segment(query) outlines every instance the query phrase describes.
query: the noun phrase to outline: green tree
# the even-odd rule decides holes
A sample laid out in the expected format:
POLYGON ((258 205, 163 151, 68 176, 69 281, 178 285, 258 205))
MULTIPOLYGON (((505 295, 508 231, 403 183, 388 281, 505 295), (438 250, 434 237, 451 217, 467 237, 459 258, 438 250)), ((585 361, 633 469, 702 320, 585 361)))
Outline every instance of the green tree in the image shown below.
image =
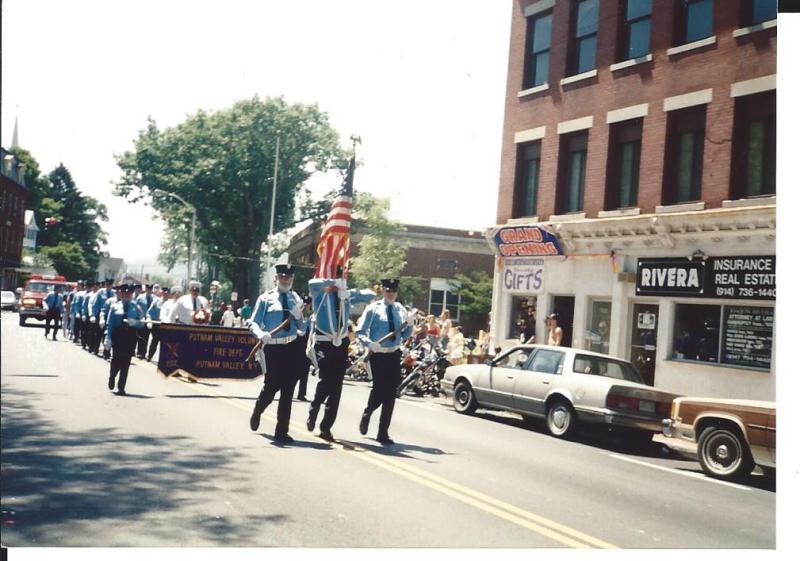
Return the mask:
POLYGON ((39 213, 44 219, 52 217, 57 221, 52 225, 45 224, 38 236, 37 243, 42 248, 60 248, 52 254, 61 257, 53 259, 56 270, 69 278, 82 277, 89 277, 93 278, 102 254, 99 247, 108 241, 98 221, 107 221, 107 212, 106 207, 93 198, 80 193, 69 171, 63 164, 59 164, 47 177, 47 191, 40 201, 39 213), (66 255, 74 255, 73 243, 80 247, 81 259, 75 264, 68 264, 62 257, 66 255))
POLYGON ((124 173, 114 193, 134 203, 150 195, 153 206, 164 218, 170 228, 187 223, 185 214, 180 214, 181 203, 173 198, 154 194, 155 189, 179 195, 197 208, 197 243, 204 253, 215 260, 225 280, 230 280, 241 296, 254 298, 260 290, 261 248, 269 233, 276 142, 281 139, 275 202, 275 232, 293 225, 297 192, 314 171, 324 171, 333 166, 344 167, 336 131, 329 124, 327 115, 315 105, 289 104, 281 98, 253 98, 212 114, 201 110, 176 127, 160 130, 152 119, 135 141, 135 149, 117 156, 117 162, 124 173))
POLYGON ((40 254, 51 261, 54 267, 59 274, 63 275, 68 279, 76 279, 90 277, 94 278, 94 272, 97 269, 92 269, 86 261, 84 250, 78 242, 60 242, 54 245, 40 248, 40 254))
POLYGON ((460 309, 461 322, 473 323, 481 326, 485 324, 491 308, 493 285, 493 278, 484 271, 474 271, 468 275, 457 273, 454 280, 457 287, 454 291, 461 296, 460 309))
POLYGON ((49 196, 49 186, 46 178, 41 175, 41 170, 38 163, 28 150, 18 147, 8 149, 8 152, 15 155, 25 167, 25 185, 29 192, 29 197, 25 208, 39 210, 43 198, 49 196))
POLYGON ((358 243, 358 255, 351 259, 350 270, 354 286, 370 288, 379 283, 381 278, 399 277, 406 265, 406 249, 395 242, 393 238, 396 233, 405 229, 402 225, 389 219, 388 214, 390 203, 389 199, 376 197, 368 193, 359 193, 354 202, 353 225, 353 232, 365 232, 358 243))

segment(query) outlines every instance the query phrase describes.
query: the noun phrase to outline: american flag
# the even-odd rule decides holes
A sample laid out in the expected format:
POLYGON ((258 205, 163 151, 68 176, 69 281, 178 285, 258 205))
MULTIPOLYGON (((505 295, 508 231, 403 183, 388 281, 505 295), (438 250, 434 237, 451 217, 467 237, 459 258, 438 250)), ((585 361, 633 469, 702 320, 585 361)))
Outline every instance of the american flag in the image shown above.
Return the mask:
POLYGON ((332 206, 323 228, 317 248, 318 260, 314 276, 316 278, 336 278, 337 267, 341 266, 343 278, 347 278, 348 270, 347 266, 350 254, 350 238, 353 195, 353 177, 355 169, 355 156, 350 159, 344 182, 340 191, 332 206))

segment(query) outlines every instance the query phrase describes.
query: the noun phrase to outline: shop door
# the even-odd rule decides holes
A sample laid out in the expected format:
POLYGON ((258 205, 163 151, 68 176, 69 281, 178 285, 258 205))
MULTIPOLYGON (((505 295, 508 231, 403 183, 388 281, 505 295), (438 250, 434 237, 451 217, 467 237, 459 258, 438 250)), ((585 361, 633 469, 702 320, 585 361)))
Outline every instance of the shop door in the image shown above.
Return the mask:
POLYGON ((630 360, 639 371, 647 385, 654 385, 654 379, 656 358, 658 315, 658 305, 648 304, 633 304, 630 360))
MULTIPOLYGON (((574 310, 574 296, 554 296, 553 312, 559 314, 558 324, 561 328, 563 332, 561 346, 568 347, 572 347, 572 334, 574 310)), ((545 333, 542 341, 547 342, 547 333, 545 333)))

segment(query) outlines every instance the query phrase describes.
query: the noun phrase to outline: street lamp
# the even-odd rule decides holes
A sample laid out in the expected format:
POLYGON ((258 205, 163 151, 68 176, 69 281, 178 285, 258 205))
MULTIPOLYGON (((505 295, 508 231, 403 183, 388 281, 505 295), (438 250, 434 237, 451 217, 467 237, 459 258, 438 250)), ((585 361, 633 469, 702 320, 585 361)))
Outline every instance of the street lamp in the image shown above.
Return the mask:
POLYGON ((187 262, 187 291, 188 289, 188 284, 191 280, 192 256, 192 252, 194 248, 194 244, 197 213, 196 208, 185 200, 180 196, 176 194, 164 191, 160 189, 153 190, 153 194, 163 196, 167 196, 172 197, 178 200, 189 209, 192 211, 192 224, 190 234, 187 262))

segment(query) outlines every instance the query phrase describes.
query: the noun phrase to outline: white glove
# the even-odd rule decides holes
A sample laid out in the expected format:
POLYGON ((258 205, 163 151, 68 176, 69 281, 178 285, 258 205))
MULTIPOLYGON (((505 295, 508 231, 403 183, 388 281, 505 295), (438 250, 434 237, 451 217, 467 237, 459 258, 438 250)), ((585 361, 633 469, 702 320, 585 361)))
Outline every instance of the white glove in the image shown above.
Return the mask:
POLYGON ((84 321, 85 322, 87 318, 85 315, 82 315, 81 317, 82 321, 84 321))
POLYGON ((110 339, 108 338, 106 338, 104 342, 104 345, 106 349, 110 349, 112 348, 112 344, 110 339))
POLYGON ((340 294, 340 299, 341 297, 341 293, 347 291, 347 284, 345 279, 335 279, 334 282, 334 286, 336 287, 340 294))
POLYGON ((265 331, 261 338, 260 338, 262 342, 266 344, 267 343, 273 339, 272 335, 268 332, 270 331, 265 331))
POLYGON ((147 324, 147 329, 153 330, 152 329, 152 323, 151 321, 147 321, 146 326, 147 324))
POLYGON ((94 316, 93 315, 90 319, 90 323, 94 324, 95 323, 97 322, 97 318, 94 316))
POLYGON ((101 319, 99 322, 99 326, 102 328, 106 327, 105 326, 105 321, 101 319))
POLYGON ((382 347, 380 343, 376 342, 373 342, 369 343, 368 348, 371 352, 376 352, 380 351, 382 347))

